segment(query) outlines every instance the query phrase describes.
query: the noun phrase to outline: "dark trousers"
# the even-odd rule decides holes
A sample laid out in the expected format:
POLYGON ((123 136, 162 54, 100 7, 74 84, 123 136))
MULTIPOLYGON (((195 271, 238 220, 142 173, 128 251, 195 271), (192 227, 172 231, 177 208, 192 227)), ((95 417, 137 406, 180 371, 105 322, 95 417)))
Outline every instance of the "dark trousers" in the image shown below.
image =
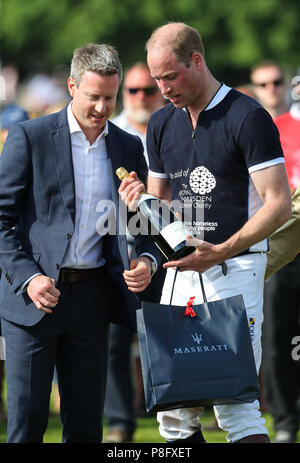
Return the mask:
POLYGON ((124 327, 111 324, 109 339, 109 360, 107 380, 107 384, 104 413, 107 419, 107 424, 109 429, 117 428, 122 430, 130 436, 133 434, 136 427, 134 405, 134 393, 133 378, 131 366, 131 350, 134 337, 134 333, 128 329, 124 327))
POLYGON ((48 424, 49 404, 54 367, 56 363, 61 402, 61 419, 63 427, 63 442, 100 442, 102 438, 103 405, 105 392, 108 344, 108 283, 105 276, 101 279, 71 283, 58 283, 61 294, 58 304, 51 314, 46 314, 38 324, 28 327, 15 324, 2 319, 2 332, 5 340, 6 358, 8 421, 7 438, 8 442, 38 443, 42 441, 48 424))
POLYGON ((300 335, 300 256, 299 254, 293 262, 284 267, 270 278, 265 284, 264 319, 262 340, 263 344, 262 378, 263 384, 263 390, 268 409, 273 417, 275 430, 286 430, 293 433, 297 432, 299 425, 299 411, 296 406, 296 402, 300 395, 300 361, 293 360, 292 355, 292 338, 300 335))

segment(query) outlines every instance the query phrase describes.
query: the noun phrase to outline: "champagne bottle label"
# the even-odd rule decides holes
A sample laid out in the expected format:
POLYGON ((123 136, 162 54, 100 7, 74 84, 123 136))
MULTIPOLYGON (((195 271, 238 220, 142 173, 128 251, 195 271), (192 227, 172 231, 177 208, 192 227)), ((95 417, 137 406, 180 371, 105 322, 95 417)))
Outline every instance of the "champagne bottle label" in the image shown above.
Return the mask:
POLYGON ((173 249, 175 249, 177 245, 186 240, 186 236, 191 235, 191 233, 185 226, 182 222, 178 220, 168 225, 162 229, 160 233, 163 237, 173 249))

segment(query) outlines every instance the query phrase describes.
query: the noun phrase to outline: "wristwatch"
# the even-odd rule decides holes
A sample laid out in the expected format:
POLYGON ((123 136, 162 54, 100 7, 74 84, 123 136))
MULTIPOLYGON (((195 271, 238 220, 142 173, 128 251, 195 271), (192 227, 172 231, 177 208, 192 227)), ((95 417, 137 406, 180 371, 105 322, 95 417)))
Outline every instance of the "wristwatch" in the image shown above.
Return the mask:
POLYGON ((150 262, 151 268, 151 272, 150 276, 152 279, 152 277, 156 271, 157 269, 157 263, 156 261, 151 255, 147 254, 142 254, 138 257, 147 257, 150 262))
POLYGON ((151 278, 152 278, 152 277, 156 271, 157 269, 157 264, 155 260, 155 259, 148 255, 146 256, 149 260, 151 265, 151 276, 150 274, 151 278))

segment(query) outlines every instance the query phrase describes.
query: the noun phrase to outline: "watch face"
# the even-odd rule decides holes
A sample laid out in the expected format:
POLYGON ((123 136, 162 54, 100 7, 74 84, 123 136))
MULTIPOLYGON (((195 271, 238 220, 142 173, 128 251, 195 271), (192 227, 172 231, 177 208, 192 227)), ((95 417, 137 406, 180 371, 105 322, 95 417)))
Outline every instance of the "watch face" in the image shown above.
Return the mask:
POLYGON ((150 260, 151 264, 151 275, 155 273, 156 269, 156 267, 155 263, 152 259, 150 260))
POLYGON ((154 260, 147 255, 146 257, 147 257, 150 262, 151 270, 151 277, 154 272, 155 272, 156 268, 154 260))

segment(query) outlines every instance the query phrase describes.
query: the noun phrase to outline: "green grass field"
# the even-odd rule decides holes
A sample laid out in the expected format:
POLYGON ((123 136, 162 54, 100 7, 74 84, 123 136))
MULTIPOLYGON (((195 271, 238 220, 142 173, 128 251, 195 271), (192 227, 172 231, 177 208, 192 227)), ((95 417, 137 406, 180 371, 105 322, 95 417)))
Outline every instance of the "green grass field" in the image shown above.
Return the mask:
MULTIPOLYGON (((146 443, 154 444, 165 443, 164 439, 160 435, 158 429, 158 424, 154 413, 150 416, 145 418, 138 418, 136 431, 135 431, 133 443, 141 444, 146 443)), ((59 416, 54 413, 54 396, 52 391, 50 403, 50 415, 47 430, 44 436, 44 443, 61 443, 62 428, 59 416)), ((207 408, 201 418, 203 433, 207 443, 211 443, 215 444, 220 443, 226 443, 226 434, 221 430, 206 430, 205 428, 215 422, 212 408, 207 408)), ((263 413, 263 416, 266 421, 266 424, 271 440, 274 438, 273 420, 269 413, 263 413)), ((0 422, 0 443, 6 443, 6 423, 0 422)), ((297 436, 297 443, 300 443, 300 429, 297 436)), ((106 435, 107 429, 104 421, 104 436, 106 435)), ((6 396, 6 383, 5 381, 4 396, 6 396)))
MULTIPOLYGON (((164 442, 163 438, 159 435, 157 422, 154 417, 138 418, 138 423, 134 438, 134 443, 162 443, 164 442)), ((61 426, 59 417, 55 416, 50 416, 47 431, 44 437, 44 443, 61 443, 61 426)), ((226 443, 225 433, 221 430, 217 431, 208 431, 204 430, 203 432, 208 443, 226 443)), ((214 418, 211 410, 208 410, 204 415, 201 421, 203 426, 210 424, 214 418)), ((272 425, 272 420, 269 414, 265 413, 264 416, 266 420, 267 427, 270 433, 270 438, 274 438, 274 433, 272 425)), ((6 426, 4 423, 0 423, 0 443, 4 443, 6 440, 6 426)), ((300 433, 299 431, 297 443, 300 443, 300 433)), ((104 434, 105 436, 106 429, 105 427, 104 434)))

